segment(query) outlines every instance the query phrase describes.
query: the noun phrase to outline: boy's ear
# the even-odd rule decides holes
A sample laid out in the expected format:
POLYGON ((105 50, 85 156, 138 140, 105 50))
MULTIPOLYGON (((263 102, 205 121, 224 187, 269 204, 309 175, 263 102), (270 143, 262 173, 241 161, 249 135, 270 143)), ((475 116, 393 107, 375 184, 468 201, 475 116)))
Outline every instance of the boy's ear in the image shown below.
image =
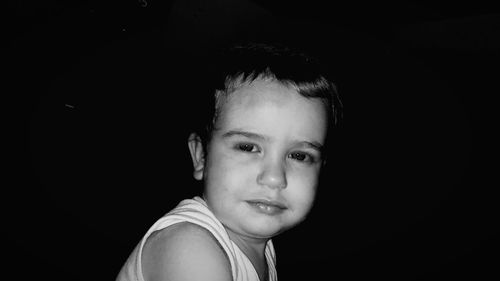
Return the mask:
POLYGON ((205 165, 205 153, 203 144, 201 139, 197 133, 191 133, 188 138, 188 146, 193 163, 193 175, 196 180, 203 180, 203 173, 205 165))

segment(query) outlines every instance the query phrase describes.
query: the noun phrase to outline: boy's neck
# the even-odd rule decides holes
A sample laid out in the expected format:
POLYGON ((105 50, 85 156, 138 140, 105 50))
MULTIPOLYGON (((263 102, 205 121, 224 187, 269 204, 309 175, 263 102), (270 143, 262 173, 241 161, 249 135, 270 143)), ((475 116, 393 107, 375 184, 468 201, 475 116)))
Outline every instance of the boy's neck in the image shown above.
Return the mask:
POLYGON ((261 280, 267 280, 267 261, 265 257, 265 250, 267 243, 269 239, 258 239, 247 237, 243 237, 227 229, 228 234, 230 238, 239 248, 247 257, 251 262, 256 270, 261 280))

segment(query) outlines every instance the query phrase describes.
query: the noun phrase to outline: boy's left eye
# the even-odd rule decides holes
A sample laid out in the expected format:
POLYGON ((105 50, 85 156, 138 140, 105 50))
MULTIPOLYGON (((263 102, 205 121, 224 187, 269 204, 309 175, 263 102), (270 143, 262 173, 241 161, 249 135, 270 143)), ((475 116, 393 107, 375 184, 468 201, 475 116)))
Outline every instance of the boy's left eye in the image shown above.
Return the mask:
POLYGON ((291 158, 301 162, 312 162, 314 161, 313 157, 306 153, 298 152, 294 152, 289 155, 290 159, 291 158))

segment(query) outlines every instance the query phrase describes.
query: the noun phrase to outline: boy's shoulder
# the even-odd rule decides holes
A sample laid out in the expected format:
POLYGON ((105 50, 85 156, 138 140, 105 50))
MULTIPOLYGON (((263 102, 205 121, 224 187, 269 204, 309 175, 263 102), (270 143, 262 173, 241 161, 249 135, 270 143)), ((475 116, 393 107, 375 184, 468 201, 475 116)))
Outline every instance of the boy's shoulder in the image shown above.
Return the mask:
POLYGON ((216 239, 209 231, 198 225, 187 222, 181 222, 155 232, 148 238, 144 246, 142 254, 142 263, 143 275, 146 281, 181 280, 232 280, 232 276, 230 264, 226 254, 216 239))

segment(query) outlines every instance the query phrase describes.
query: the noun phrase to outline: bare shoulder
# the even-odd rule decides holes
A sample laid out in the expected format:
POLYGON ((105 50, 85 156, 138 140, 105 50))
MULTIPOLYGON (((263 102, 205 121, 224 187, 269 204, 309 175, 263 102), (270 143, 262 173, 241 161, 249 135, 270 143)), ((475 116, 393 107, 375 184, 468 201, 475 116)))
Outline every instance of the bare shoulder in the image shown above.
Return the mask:
POLYGON ((153 233, 147 240, 144 246, 142 257, 142 263, 143 275, 146 281, 154 281, 213 280, 232 280, 231 270, 229 261, 224 251, 220 246, 218 242, 209 231, 195 224, 184 222, 175 224, 164 229, 153 233))

